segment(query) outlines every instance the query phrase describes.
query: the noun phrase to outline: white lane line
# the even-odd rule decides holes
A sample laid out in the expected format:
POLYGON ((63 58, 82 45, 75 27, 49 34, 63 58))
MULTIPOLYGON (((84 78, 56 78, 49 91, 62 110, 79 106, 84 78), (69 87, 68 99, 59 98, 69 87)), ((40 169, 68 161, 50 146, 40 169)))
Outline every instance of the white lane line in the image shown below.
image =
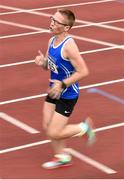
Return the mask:
POLYGON ((73 38, 84 41, 98 44, 109 46, 117 47, 117 45, 119 49, 121 49, 120 45, 118 45, 116 44, 103 41, 92 39, 80 36, 75 35, 71 35, 73 38))
MULTIPOLYGON (((10 35, 2 36, 1 35, 0 39, 9 38, 23 36, 37 34, 42 33, 42 31, 38 31, 38 33, 36 30, 35 32, 23 33, 10 35)), ((107 24, 112 23, 123 22, 124 20, 124 19, 114 19, 116 20, 107 21, 96 23, 97 24, 107 24)), ((93 23, 87 23, 89 24, 77 25, 72 27, 72 29, 81 28, 85 27, 89 27, 95 24, 93 23)), ((48 31, 47 29, 45 32, 48 31)), ((122 30, 123 32, 123 29, 122 30)))
POLYGON ((99 27, 99 25, 101 29, 101 27, 104 28, 114 30, 124 32, 124 28, 117 27, 110 25, 103 25, 108 23, 104 23, 100 22, 98 23, 90 23, 83 25, 77 25, 73 27, 73 29, 82 28, 86 27, 95 26, 99 27))
MULTIPOLYGON (((123 32, 124 31, 123 28, 119 28, 114 26, 106 25, 100 23, 96 23, 88 21, 80 20, 76 20, 76 22, 88 24, 87 25, 93 24, 92 25, 99 27, 110 29, 118 31, 122 31, 123 32)), ((20 11, 31 14, 42 16, 50 17, 52 14, 46 13, 37 12, 31 9, 32 10, 29 10, 18 8, 13 7, 9 6, 3 6, 1 7, 12 9, 10 10, 20 11)))
MULTIPOLYGON (((25 36, 37 34, 48 32, 48 30, 43 30, 45 31, 39 31, 24 33, 15 34, 2 36, 1 35, 0 39, 12 38, 16 37, 25 36)), ((109 21, 101 22, 100 23, 101 24, 106 24, 119 22, 123 22, 124 20, 124 19, 118 19, 109 21)), ((72 27, 72 29, 81 28, 85 27, 89 27, 92 26, 92 22, 91 24, 89 23, 90 24, 81 25, 77 25, 72 27)), ((123 31, 123 30, 121 27, 122 31, 123 31)), ((98 24, 99 24, 99 23, 95 23, 98 24)))
MULTIPOLYGON (((93 24, 95 23, 90 23, 92 24, 86 24, 76 25, 72 27, 72 29, 85 28, 86 27, 97 26, 93 24)), ((107 29, 110 29, 118 31, 124 32, 124 28, 123 28, 112 26, 109 25, 110 28, 107 29)), ((102 23, 100 22, 95 24, 97 24, 97 25, 101 24, 102 26, 102 23)), ((103 28, 105 28, 104 26, 103 28)))
MULTIPOLYGON (((121 46, 121 45, 116 44, 103 41, 92 39, 80 36, 75 35, 71 35, 73 38, 84 41, 89 42, 90 42, 103 45, 110 46, 118 46, 119 49, 123 49, 121 46)), ((42 29, 44 34, 44 32, 49 33, 49 30, 36 27, 30 26, 29 27, 26 25, 21 24, 17 23, 10 22, 8 21, 2 21, 4 20, 0 21, 1 22, 5 24, 8 24, 14 26, 20 27, 24 27, 28 29, 36 30, 40 31, 39 30, 41 31, 42 29)), ((0 39, 2 38, 1 36, 0 39)))
POLYGON ((95 129, 94 132, 101 132, 102 131, 111 129, 124 126, 124 122, 121 123, 110 125, 103 127, 95 129))
MULTIPOLYGON (((86 25, 90 25, 91 24, 97 27, 105 28, 114 30, 118 31, 122 31, 123 33, 124 29, 123 28, 119 28, 114 26, 106 25, 98 23, 96 23, 88 21, 80 20, 76 20, 76 22, 88 24, 86 25)), ((9 6, 4 6, 5 9, 5 7, 16 11, 16 10, 19 11, 23 11, 23 12, 37 15, 42 16, 50 17, 52 15, 48 13, 45 13, 37 12, 33 10, 29 10, 18 8, 13 7, 9 6)))
POLYGON ((21 98, 10 100, 5 101, 1 102, 0 101, 0 105, 3 105, 17 102, 21 102, 22 101, 34 99, 44 97, 48 94, 45 93, 43 94, 41 94, 27 97, 21 98))
MULTIPOLYGON (((80 52, 81 55, 87 54, 100 52, 109 50, 118 49, 118 46, 114 47, 112 47, 97 49, 85 51, 80 52)), ((10 67, 20 65, 33 63, 36 61, 32 59, 33 60, 28 60, 15 63, 6 64, 0 65, 0 68, 10 67)), ((119 46, 122 48, 124 48, 124 46, 119 46)))
POLYGON ((88 164, 107 174, 111 174, 118 173, 116 171, 103 164, 98 162, 99 161, 94 161, 96 160, 92 159, 85 155, 81 153, 80 153, 77 151, 71 148, 66 148, 65 151, 70 153, 75 157, 81 160, 82 161, 83 161, 88 164))
MULTIPOLYGON (((96 26, 96 24, 95 26, 93 22, 92 24, 76 25, 72 27, 74 28, 71 29, 75 29, 87 27, 96 26)), ((112 26, 110 27, 110 25, 109 26, 110 28, 107 29, 110 29, 118 31, 124 32, 124 28, 120 28, 113 26, 112 26), (114 27, 114 28, 113 29, 113 27, 114 27)), ((98 25, 100 23, 95 23, 98 25)), ((107 26, 106 25, 106 27, 107 27, 107 26)))
POLYGON ((6 64, 0 65, 0 68, 9 67, 20 65, 34 63, 36 61, 34 60, 26 60, 28 61, 24 61, 15 63, 6 64))
POLYGON ((47 29, 35 27, 36 26, 31 26, 18 23, 8 21, 2 20, 0 20, 0 22, 1 24, 5 24, 9 25, 23 28, 28 29, 39 31, 45 31, 43 30, 47 31, 45 30, 49 31, 47 29))
MULTIPOLYGON (((46 10, 59 8, 66 7, 81 6, 93 4, 107 3, 108 2, 117 1, 115 0, 101 0, 99 1, 85 2, 82 3, 70 4, 63 5, 53 6, 41 8, 30 9, 27 11, 33 11, 42 10, 46 10)), ((16 12, 12 12, 0 13, 0 15, 5 15, 10 14, 21 13, 25 11, 23 10, 19 10, 17 11, 16 9, 16 12)), ((12 9, 8 6, 1 5, 0 7, 4 9, 10 9, 8 10, 12 9)))
MULTIPOLYGON (((107 24, 115 23, 124 22, 124 19, 117 19, 113 20, 106 21, 95 23, 95 24, 99 25, 97 24, 102 24, 100 25, 104 24, 102 25, 107 24)), ((89 27, 94 25, 93 21, 92 23, 87 24, 83 25, 85 24, 81 25, 76 25, 72 27, 73 29, 78 28, 79 28, 83 27, 81 28, 85 27, 89 27)), ((121 28, 122 30, 123 32, 123 28, 121 28)), ((111 26, 114 27, 116 26, 111 26)))
POLYGON ((124 82, 124 78, 121 79, 113 80, 105 82, 98 83, 84 86, 80 87, 80 90, 94 87, 98 87, 106 85, 114 84, 117 83, 124 82))
POLYGON ((34 134, 39 133, 41 132, 37 130, 22 122, 16 119, 5 113, 1 112, 0 113, 0 118, 1 118, 6 121, 21 129, 31 134, 34 134))
MULTIPOLYGON (((75 36, 76 39, 78 39, 90 42, 104 45, 111 46, 118 46, 120 45, 115 44, 102 41, 92 39, 88 38, 81 37, 79 36, 75 36)), ((21 24, 7 21, 1 20, 0 22, 4 24, 6 24, 14 26, 28 28, 28 26, 26 25, 21 24)), ((76 22, 83 23, 85 23, 89 25, 89 24, 93 24, 94 26, 103 27, 107 26, 108 25, 103 25, 99 23, 94 23, 87 21, 80 20, 76 20, 76 22)), ((42 16, 46 16, 50 17, 51 15, 52 14, 45 13, 41 13, 41 14, 38 12, 31 12, 33 11, 29 12, 29 11, 26 13, 34 14, 42 16)), ((42 29, 37 27, 29 26, 29 29, 35 30, 39 31, 44 30, 43 33, 46 31, 47 32, 48 32, 50 31, 46 29, 42 29)), ((12 7, 9 6, 9 8, 11 8, 13 10, 24 10, 25 13, 26 11, 26 10, 18 8, 12 7)), ((113 28, 117 30, 117 29, 119 30, 117 27, 111 26, 110 29, 114 29, 113 28)), ((0 39, 4 39, 5 37, 6 36, 2 36, 1 38, 0 36, 0 39)), ((10 38, 10 36, 13 37, 15 36, 13 35, 9 35, 10 38)), ((15 37, 17 37, 17 33, 16 35, 15 37)), ((122 29, 121 27, 120 31, 122 29)), ((8 8, 8 6, 6 7, 8 8)))
POLYGON ((32 11, 32 8, 31 10, 19 8, 14 7, 10 6, 6 6, 2 5, 1 7, 0 5, 1 8, 10 9, 20 13, 21 11, 21 13, 25 13, 37 15, 41 16, 50 17, 50 14, 40 12, 32 11))
MULTIPOLYGON (((23 101, 28 100, 39 98, 46 96, 48 94, 44 93, 46 94, 42 94, 26 97, 20 98, 11 100, 7 100, 7 101, 0 102, 0 105, 3 105, 12 103, 19 102, 23 101)), ((102 86, 116 83, 124 82, 124 79, 116 79, 118 80, 113 80, 105 82, 98 83, 84 86, 82 86, 79 88, 80 90, 89 88, 102 86)))
POLYGON ((0 154, 2 154, 15 151, 18 150, 19 150, 31 147, 44 144, 51 142, 50 140, 43 140, 45 141, 40 141, 28 144, 15 147, 2 150, 0 150, 0 154))
POLYGON ((49 31, 47 30, 43 30, 45 31, 40 30, 42 31, 38 31, 25 33, 14 34, 10 35, 0 36, 0 39, 6 39, 10 38, 21 37, 25 36, 39 34, 46 33, 49 31))
MULTIPOLYGON (((87 24, 85 26, 85 27, 88 26, 92 26, 90 25, 95 26, 100 28, 111 29, 112 30, 124 32, 124 28, 120 28, 115 26, 109 25, 105 25, 105 23, 99 22, 97 23, 88 21, 80 20, 76 20, 76 22, 81 23, 87 24)), ((79 28, 78 25, 77 28, 79 28)))
MULTIPOLYGON (((1 150, 0 149, 0 154, 2 154, 15 151, 18 150, 19 150, 31 147, 43 144, 49 143, 52 141, 48 140, 43 140, 45 141, 40 141, 36 142, 23 145, 14 147, 1 150)), ((100 128, 95 129, 94 131, 97 132, 103 131, 109 129, 115 128, 122 127, 124 126, 124 123, 118 123, 111 125, 102 127, 100 128)))
MULTIPOLYGON (((81 55, 86 54, 94 53, 99 52, 111 50, 118 49, 118 46, 113 46, 115 47, 110 47, 97 49, 91 50, 80 52, 81 55)), ((119 47, 122 49, 124 49, 124 45, 123 45, 119 47)))

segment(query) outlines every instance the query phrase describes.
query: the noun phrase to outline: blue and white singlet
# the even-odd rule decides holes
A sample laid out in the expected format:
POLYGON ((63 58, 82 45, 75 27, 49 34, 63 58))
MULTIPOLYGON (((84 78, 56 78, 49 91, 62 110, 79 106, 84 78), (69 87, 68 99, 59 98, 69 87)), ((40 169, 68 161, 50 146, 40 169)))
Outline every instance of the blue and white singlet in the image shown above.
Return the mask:
MULTIPOLYGON (((51 79, 54 80, 59 80, 61 81, 71 76, 75 71, 74 67, 72 65, 69 60, 64 58, 62 54, 62 50, 64 46, 68 41, 71 37, 72 38, 71 36, 67 36, 59 45, 55 46, 54 47, 54 42, 56 37, 53 37, 49 46, 48 53, 48 69, 50 69, 51 73, 51 79)), ((78 97, 79 93, 79 84, 77 83, 75 83, 73 84, 64 90, 63 91, 61 94, 61 98, 68 99, 73 99, 78 97)), ((53 83, 50 83, 50 87, 52 84, 53 83)))

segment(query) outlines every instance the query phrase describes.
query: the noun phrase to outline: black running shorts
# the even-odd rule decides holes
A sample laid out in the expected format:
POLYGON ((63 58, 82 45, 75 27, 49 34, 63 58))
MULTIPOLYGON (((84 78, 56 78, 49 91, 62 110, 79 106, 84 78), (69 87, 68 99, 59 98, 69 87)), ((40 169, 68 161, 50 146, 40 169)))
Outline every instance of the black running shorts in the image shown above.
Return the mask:
POLYGON ((61 99, 63 98, 58 99, 54 99, 50 98, 47 94, 46 100, 44 101, 55 104, 55 111, 67 117, 69 117, 71 115, 75 105, 78 99, 78 97, 74 99, 61 99))

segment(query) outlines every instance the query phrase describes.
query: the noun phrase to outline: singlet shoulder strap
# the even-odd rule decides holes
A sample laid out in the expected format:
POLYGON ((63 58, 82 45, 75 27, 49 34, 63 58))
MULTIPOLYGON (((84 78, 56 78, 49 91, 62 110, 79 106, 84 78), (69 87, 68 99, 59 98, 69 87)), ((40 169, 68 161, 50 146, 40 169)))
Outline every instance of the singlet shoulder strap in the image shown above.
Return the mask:
POLYGON ((70 35, 68 36, 63 40, 62 44, 63 44, 67 41, 72 38, 70 35))
POLYGON ((49 47, 53 45, 55 38, 55 36, 53 36, 50 40, 49 47))
POLYGON ((53 40, 51 44, 54 48, 62 47, 70 38, 73 38, 69 35, 64 39, 62 39, 64 40, 57 45, 56 47, 54 44, 55 37, 54 39, 53 37, 53 40))

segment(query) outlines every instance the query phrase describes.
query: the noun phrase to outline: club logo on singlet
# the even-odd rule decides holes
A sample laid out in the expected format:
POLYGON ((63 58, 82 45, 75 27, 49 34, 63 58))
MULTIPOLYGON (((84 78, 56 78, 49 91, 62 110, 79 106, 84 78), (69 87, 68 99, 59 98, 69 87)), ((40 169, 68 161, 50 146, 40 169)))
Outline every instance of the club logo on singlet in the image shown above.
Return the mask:
POLYGON ((48 69, 49 69, 55 73, 58 74, 58 70, 56 65, 48 56, 48 69))

